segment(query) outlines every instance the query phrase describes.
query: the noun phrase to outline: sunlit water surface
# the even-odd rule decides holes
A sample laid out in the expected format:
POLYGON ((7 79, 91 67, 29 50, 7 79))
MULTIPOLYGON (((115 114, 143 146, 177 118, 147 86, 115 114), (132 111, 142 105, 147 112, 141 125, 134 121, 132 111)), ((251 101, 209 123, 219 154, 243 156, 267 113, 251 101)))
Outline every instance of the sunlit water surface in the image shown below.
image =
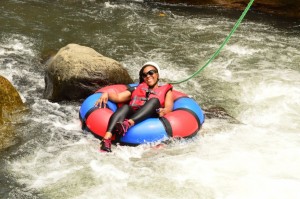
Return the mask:
POLYGON ((100 53, 121 62, 126 68, 133 79, 137 79, 137 71, 144 62, 150 60, 156 61, 161 65, 163 81, 181 80, 194 72, 205 63, 216 50, 225 38, 241 13, 217 8, 204 8, 194 9, 186 7, 161 6, 139 2, 128 3, 97 1, 79 1, 15 0, 0 2, 0 74, 12 82, 19 92, 30 111, 14 125, 16 138, 13 146, 1 152, 1 185, 0 190, 1 198, 184 198, 199 198, 212 199, 216 198, 245 199, 249 198, 280 199, 284 198, 295 199, 300 198, 300 57, 300 21, 274 20, 270 17, 257 13, 249 13, 228 44, 217 58, 200 74, 186 83, 175 85, 175 89, 183 91, 193 97, 205 109, 212 107, 222 107, 239 122, 215 117, 206 119, 205 123, 197 136, 191 140, 175 141, 157 148, 154 144, 135 147, 121 146, 113 146, 113 154, 99 154, 99 140, 88 134, 82 133, 78 116, 81 102, 67 102, 53 103, 43 98, 44 82, 44 70, 43 59, 67 44, 74 43, 91 47, 100 53))

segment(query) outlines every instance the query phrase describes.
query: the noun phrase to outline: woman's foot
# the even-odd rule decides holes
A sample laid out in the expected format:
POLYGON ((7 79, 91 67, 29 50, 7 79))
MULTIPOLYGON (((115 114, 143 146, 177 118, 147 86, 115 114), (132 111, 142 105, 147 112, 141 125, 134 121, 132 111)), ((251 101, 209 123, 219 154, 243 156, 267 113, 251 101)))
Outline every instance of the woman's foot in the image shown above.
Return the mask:
POLYGON ((111 139, 103 139, 100 144, 100 151, 103 152, 112 152, 111 149, 111 139))
POLYGON ((116 132, 119 133, 119 134, 124 136, 128 130, 132 125, 129 120, 126 119, 122 122, 117 122, 115 129, 116 127, 116 132))

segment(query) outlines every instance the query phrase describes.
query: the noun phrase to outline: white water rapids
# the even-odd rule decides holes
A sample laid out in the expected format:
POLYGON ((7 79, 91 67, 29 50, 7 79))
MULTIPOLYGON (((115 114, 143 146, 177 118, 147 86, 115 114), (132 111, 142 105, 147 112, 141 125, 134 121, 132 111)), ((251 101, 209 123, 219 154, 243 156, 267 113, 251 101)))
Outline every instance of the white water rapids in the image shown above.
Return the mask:
POLYGON ((17 89, 30 110, 15 126, 17 144, 5 151, 1 152, 1 178, 0 198, 79 198, 151 198, 252 199, 300 199, 300 38, 299 21, 285 26, 274 19, 258 20, 257 13, 250 13, 218 57, 200 74, 188 82, 174 86, 197 100, 203 108, 222 107, 233 117, 240 122, 215 117, 207 118, 198 136, 191 140, 175 141, 161 147, 150 145, 134 147, 122 146, 113 146, 113 154, 99 154, 99 141, 91 135, 82 133, 78 116, 80 102, 68 102, 54 103, 42 98, 44 86, 44 65, 40 63, 41 53, 46 49, 58 49, 72 42, 92 47, 100 53, 120 61, 126 68, 133 78, 137 79, 137 72, 143 62, 153 60, 160 63, 164 80, 180 80, 194 72, 205 63, 229 33, 240 13, 212 8, 200 8, 196 10, 186 7, 174 7, 149 5, 141 3, 114 3, 90 1, 52 3, 45 1, 21 1, 1 2, 0 57, 0 74, 10 80, 17 89))

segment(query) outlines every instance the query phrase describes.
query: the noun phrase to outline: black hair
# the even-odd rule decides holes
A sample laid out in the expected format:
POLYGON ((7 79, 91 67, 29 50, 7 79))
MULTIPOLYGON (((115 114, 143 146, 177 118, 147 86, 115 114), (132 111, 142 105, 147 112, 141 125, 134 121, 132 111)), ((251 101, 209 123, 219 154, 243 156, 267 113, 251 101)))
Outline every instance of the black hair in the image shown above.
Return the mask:
POLYGON ((140 83, 144 82, 143 73, 144 68, 148 66, 144 66, 140 69, 139 74, 139 83, 140 83))

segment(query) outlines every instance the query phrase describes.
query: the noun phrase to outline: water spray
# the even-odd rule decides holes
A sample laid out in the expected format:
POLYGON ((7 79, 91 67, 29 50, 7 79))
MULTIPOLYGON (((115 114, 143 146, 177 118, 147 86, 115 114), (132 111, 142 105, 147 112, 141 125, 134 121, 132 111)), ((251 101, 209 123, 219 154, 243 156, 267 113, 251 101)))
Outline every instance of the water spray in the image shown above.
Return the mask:
POLYGON ((234 26, 229 34, 225 39, 219 48, 205 64, 194 73, 190 76, 182 80, 174 82, 169 82, 172 84, 179 84, 187 81, 193 78, 197 75, 209 65, 220 53, 220 52, 228 42, 235 31, 239 26, 242 21, 252 5, 254 1, 255 0, 250 0, 250 1, 240 17, 234 26))

